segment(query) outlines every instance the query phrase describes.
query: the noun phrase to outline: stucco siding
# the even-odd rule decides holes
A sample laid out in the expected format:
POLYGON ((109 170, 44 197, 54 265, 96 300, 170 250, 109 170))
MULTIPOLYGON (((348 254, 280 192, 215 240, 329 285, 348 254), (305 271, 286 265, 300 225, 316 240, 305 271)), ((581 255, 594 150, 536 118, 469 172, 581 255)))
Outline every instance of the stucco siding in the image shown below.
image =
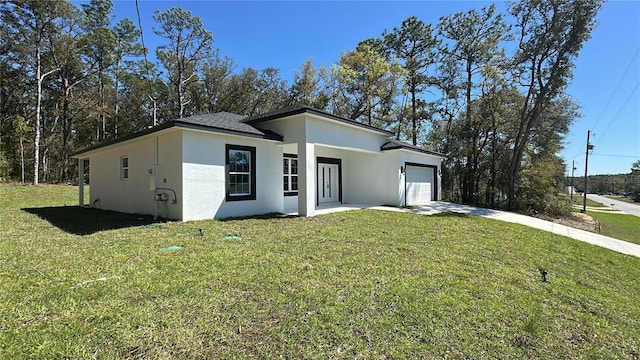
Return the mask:
POLYGON ((169 197, 166 208, 169 210, 169 217, 172 219, 182 219, 183 210, 182 191, 182 137, 180 132, 175 132, 170 134, 158 136, 157 159, 155 177, 148 181, 155 181, 156 190, 151 192, 158 193, 167 193, 169 197))
MULTIPOLYGON (((414 163, 435 166, 439 169, 442 161, 437 157, 405 150, 393 150, 374 154, 354 152, 346 152, 343 164, 344 172, 343 176, 344 198, 344 203, 374 204, 400 206, 404 205, 405 178, 400 169, 407 163, 414 163)), ((438 179, 438 199, 440 199, 440 179, 436 172, 438 179)))
MULTIPOLYGON (((154 137, 150 137, 92 154, 89 163, 90 193, 90 205, 102 209, 122 212, 155 215, 157 202, 153 200, 154 192, 150 184, 154 183, 151 172, 155 172, 155 186, 174 189, 179 200, 180 181, 181 177, 180 150, 180 140, 179 133, 175 132, 154 137), (121 160, 124 156, 128 158, 128 179, 122 179, 121 168, 121 160), (156 140, 158 144, 159 151, 156 161, 156 140)), ((167 207, 162 206, 158 215, 178 220, 181 216, 181 201, 174 204, 167 200, 167 207), (165 209, 169 210, 168 215, 165 209)), ((174 199, 173 191, 159 190, 155 192, 167 192, 170 196, 170 200, 174 199)))
POLYGON ((373 152, 380 152, 380 146, 384 143, 386 136, 369 130, 361 129, 350 126, 337 122, 322 121, 312 117, 307 117, 307 142, 342 148, 348 148, 373 152))
POLYGON ((283 137, 283 144, 291 144, 305 141, 306 137, 306 122, 303 114, 290 117, 275 121, 271 121, 259 124, 259 127, 273 131, 283 137))
MULTIPOLYGON (((442 158, 428 155, 406 150, 392 150, 387 152, 395 158, 396 168, 405 167, 407 163, 413 163, 437 167, 434 175, 437 180, 437 189, 433 189, 432 191, 436 191, 436 199, 441 200, 441 183, 442 183, 440 174, 441 162, 442 158)), ((398 205, 404 205, 405 175, 402 173, 399 179, 397 196, 399 199, 398 205)))
POLYGON ((345 188, 349 190, 345 195, 346 203, 368 204, 375 205, 394 205, 397 203, 393 199, 392 192, 389 188, 394 186, 397 181, 394 177, 399 171, 395 169, 390 157, 385 153, 372 154, 368 153, 349 152, 347 155, 347 165, 345 181, 345 188))
POLYGON ((151 214, 154 209, 152 196, 148 190, 148 170, 153 158, 153 139, 147 139, 95 154, 90 159, 90 204, 96 208, 131 213, 151 214), (120 162, 122 157, 127 157, 129 165, 128 172, 128 179, 121 179, 121 169, 120 162), (143 188, 147 191, 139 191, 143 188))
MULTIPOLYGON (((77 158, 90 159, 90 204, 98 208, 131 213, 153 214, 183 221, 255 215, 273 212, 297 211, 303 216, 314 214, 318 201, 324 204, 336 201, 335 194, 318 196, 318 158, 340 159, 340 199, 344 204, 403 205, 406 190, 405 177, 401 170, 411 163, 434 167, 434 193, 441 199, 440 157, 405 149, 380 151, 390 133, 346 123, 330 116, 323 117, 313 113, 303 113, 258 123, 257 127, 274 131, 283 137, 282 141, 253 138, 241 134, 213 132, 209 128, 172 126, 88 150, 77 158), (237 194, 232 198, 227 199, 227 145, 240 147, 239 150, 255 151, 251 176, 255 181, 255 188, 248 194, 237 194), (282 160, 284 153, 298 155, 298 196, 284 196, 282 160), (128 159, 128 179, 121 179, 121 159, 125 155, 128 159), (166 202, 153 200, 155 194, 167 194, 166 202)), ((322 170, 333 174, 336 162, 328 160, 332 165, 322 166, 322 170)), ((330 174, 326 187, 333 190, 335 178, 330 174)))
POLYGON ((332 120, 324 119, 309 115, 301 114, 286 118, 270 121, 260 124, 260 127, 271 130, 283 136, 283 142, 286 144, 302 142, 324 145, 324 147, 347 148, 359 151, 380 152, 380 146, 385 142, 387 135, 370 130, 332 120))
POLYGON ((282 148, 277 143, 240 137, 185 130, 183 134, 183 220, 194 220, 252 215, 283 211, 282 170, 282 148), (226 201, 225 165, 226 157, 226 144, 256 147, 256 200, 226 201))

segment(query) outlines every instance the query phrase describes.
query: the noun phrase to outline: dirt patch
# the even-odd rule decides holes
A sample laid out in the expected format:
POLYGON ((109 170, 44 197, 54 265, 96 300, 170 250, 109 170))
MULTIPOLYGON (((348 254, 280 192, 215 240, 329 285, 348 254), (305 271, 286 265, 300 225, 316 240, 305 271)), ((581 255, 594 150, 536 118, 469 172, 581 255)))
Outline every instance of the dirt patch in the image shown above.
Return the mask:
POLYGON ((572 212, 570 216, 564 217, 536 216, 545 220, 560 224, 587 231, 596 232, 598 227, 598 223, 594 218, 589 215, 582 213, 572 212))

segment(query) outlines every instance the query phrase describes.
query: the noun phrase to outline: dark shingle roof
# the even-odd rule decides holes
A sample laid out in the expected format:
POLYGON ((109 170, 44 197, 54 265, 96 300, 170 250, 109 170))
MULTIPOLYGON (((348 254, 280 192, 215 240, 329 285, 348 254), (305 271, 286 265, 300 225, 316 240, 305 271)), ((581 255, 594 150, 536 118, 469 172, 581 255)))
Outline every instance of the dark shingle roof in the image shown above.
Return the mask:
POLYGON ((424 153, 441 157, 445 158, 445 155, 440 153, 428 150, 412 145, 403 142, 395 139, 389 138, 381 147, 381 151, 390 150, 402 149, 406 149, 424 153))
POLYGON ((223 112, 217 112, 219 113, 198 115, 174 120, 134 133, 115 139, 104 142, 98 144, 82 150, 72 155, 72 157, 101 148, 136 138, 170 128, 175 127, 217 132, 280 141, 284 140, 282 136, 270 130, 265 130, 246 124, 241 121, 246 116, 223 112))
POLYGON ((274 140, 282 140, 282 136, 268 130, 264 130, 250 125, 242 121, 246 116, 235 114, 227 112, 217 112, 219 113, 196 115, 190 117, 174 120, 175 125, 185 124, 199 126, 221 130, 221 132, 238 133, 274 140))
POLYGON ((325 112, 305 105, 295 105, 290 107, 289 107, 261 114, 245 118, 242 122, 249 124, 258 124, 262 122, 298 114, 307 113, 316 115, 347 124, 375 131, 388 136, 393 135, 393 133, 386 130, 355 121, 350 119, 325 112))
MULTIPOLYGON (((204 114, 173 120, 145 130, 90 147, 72 155, 73 156, 114 144, 173 127, 177 127, 224 133, 280 141, 284 140, 282 136, 270 130, 262 129, 256 126, 261 122, 304 113, 312 114, 371 130, 387 135, 394 135, 388 131, 357 122, 305 106, 299 105, 250 117, 226 112, 220 112, 212 114, 204 114)), ((433 155, 444 157, 442 154, 410 145, 395 139, 390 138, 381 147, 381 151, 399 149, 407 149, 433 155)))

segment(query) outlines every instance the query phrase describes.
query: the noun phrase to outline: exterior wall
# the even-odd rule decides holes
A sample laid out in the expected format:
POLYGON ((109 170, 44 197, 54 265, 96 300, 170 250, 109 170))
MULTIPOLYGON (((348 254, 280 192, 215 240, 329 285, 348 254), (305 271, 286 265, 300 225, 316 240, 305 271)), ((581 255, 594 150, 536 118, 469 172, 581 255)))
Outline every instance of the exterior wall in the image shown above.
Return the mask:
MULTIPOLYGON (((407 162, 433 166, 437 167, 434 175, 437 179, 437 189, 432 190, 436 192, 436 199, 441 201, 441 187, 442 181, 440 173, 442 159, 438 157, 406 150, 402 149, 403 150, 393 150, 388 153, 392 154, 395 158, 395 163, 396 169, 400 169, 401 166, 405 167, 407 162)), ((396 195, 398 201, 397 205, 404 206, 405 175, 400 173, 398 185, 398 191, 396 195)))
POLYGON ((317 119, 315 117, 307 116, 307 142, 317 144, 321 144, 326 147, 332 147, 348 149, 353 149, 358 151, 379 152, 381 146, 386 140, 387 136, 383 134, 351 126, 335 121, 331 122, 317 119))
MULTIPOLYGON (((344 151, 332 149, 317 151, 323 156, 339 158, 343 160, 343 172, 342 176, 343 182, 343 203, 381 205, 404 206, 405 177, 400 171, 401 166, 405 167, 406 162, 435 166, 440 170, 441 158, 411 151, 399 150, 394 150, 376 153, 369 153, 350 151, 344 151)), ((440 192, 441 178, 435 171, 438 178, 437 200, 441 199, 440 192)))
MULTIPOLYGON (((284 149, 290 149, 292 144, 297 144, 297 150, 304 144, 312 144, 314 151, 312 158, 313 162, 309 168, 308 180, 299 177, 299 182, 301 187, 306 183, 312 198, 311 202, 314 209, 317 203, 317 157, 323 157, 341 159, 342 163, 342 183, 341 191, 343 203, 384 204, 392 204, 385 196, 386 188, 389 183, 387 178, 379 175, 381 168, 392 168, 386 164, 381 164, 376 161, 387 159, 380 151, 380 147, 386 141, 387 135, 345 124, 338 121, 329 120, 306 114, 301 114, 292 117, 266 122, 259 125, 283 135, 284 149)), ((284 207, 287 211, 296 210, 296 198, 298 207, 303 203, 306 208, 308 201, 302 201, 297 197, 286 197, 284 207)), ((299 155, 299 168, 303 169, 302 160, 299 155)), ((304 194, 308 199, 310 194, 304 194)))
MULTIPOLYGON (((441 167, 441 158, 411 151, 395 150, 373 153, 346 150, 316 145, 315 157, 324 157, 342 159, 342 202, 346 204, 358 204, 404 206, 405 177, 400 171, 400 166, 404 167, 406 162, 416 163, 441 167)), ((440 187, 440 178, 438 178, 438 187, 440 187)))
MULTIPOLYGON (((385 135, 354 127, 335 121, 325 120, 306 114, 302 114, 288 118, 267 122, 260 126, 284 135, 285 149, 290 144, 304 142, 315 144, 314 158, 323 157, 342 159, 342 202, 356 204, 378 204, 404 206, 405 178, 399 169, 409 162, 440 167, 442 162, 439 157, 403 149, 380 152, 380 147, 387 139, 385 135)), ((285 200, 284 209, 295 210, 296 198, 290 197, 285 200)), ((440 179, 437 173, 438 180, 437 199, 440 199, 440 179)), ((310 176, 316 184, 315 163, 314 172, 310 176)))
MULTIPOLYGON (((341 159, 341 194, 343 203, 404 206, 405 179, 400 170, 408 162, 441 167, 440 157, 402 149, 380 152, 380 146, 387 140, 385 135, 304 114, 295 116, 265 123, 263 127, 284 135, 284 141, 280 142, 195 130, 173 129, 101 149, 90 154, 90 203, 98 208, 130 213, 155 214, 165 217, 165 203, 171 219, 194 220, 254 215, 272 212, 297 211, 303 215, 313 215, 317 202, 317 157, 341 159), (256 147, 256 200, 226 201, 226 144, 256 147), (299 178, 299 196, 284 196, 282 188, 282 160, 284 152, 298 154, 299 178), (120 159, 123 155, 129 157, 129 180, 120 180, 120 159), (169 201, 157 203, 152 196, 165 192, 169 197, 169 201)), ((441 179, 438 171, 435 172, 438 182, 437 199, 441 198, 441 179)))
MULTIPOLYGON (((150 137, 127 143, 90 155, 90 204, 97 208, 128 213, 155 214, 157 202, 153 200, 154 192, 151 188, 149 170, 153 168, 156 161, 156 140, 161 151, 157 155, 156 177, 161 180, 158 186, 175 189, 179 201, 180 175, 180 140, 179 133, 175 132, 166 134, 150 137), (124 156, 129 158, 129 176, 127 180, 121 180, 120 159, 124 156)), ((169 217, 178 220, 181 216, 180 200, 176 206, 168 202, 169 217)), ((163 206, 160 213, 163 217, 167 215, 163 206)), ((171 191, 170 199, 174 198, 171 191)))
POLYGON ((397 200, 393 196, 398 181, 397 177, 399 170, 394 167, 390 156, 385 152, 375 154, 365 153, 351 152, 347 154, 347 167, 345 170, 345 187, 347 191, 345 193, 345 202, 350 203, 380 205, 397 205, 397 200))
POLYGON ((282 147, 275 142, 236 136, 185 130, 183 134, 183 145, 182 149, 183 157, 183 220, 194 220, 243 216, 283 211, 282 170, 282 160, 283 154, 282 147), (225 165, 226 159, 226 144, 256 147, 256 200, 234 201, 226 201, 225 165))
POLYGON ((181 220, 183 215, 184 204, 182 190, 183 186, 182 179, 182 137, 179 131, 171 134, 162 136, 158 136, 157 161, 155 176, 150 179, 150 182, 155 180, 156 193, 167 193, 169 197, 167 204, 170 218, 181 220), (175 191, 175 196, 174 194, 171 190, 175 191), (172 201, 175 200, 175 205, 172 201))

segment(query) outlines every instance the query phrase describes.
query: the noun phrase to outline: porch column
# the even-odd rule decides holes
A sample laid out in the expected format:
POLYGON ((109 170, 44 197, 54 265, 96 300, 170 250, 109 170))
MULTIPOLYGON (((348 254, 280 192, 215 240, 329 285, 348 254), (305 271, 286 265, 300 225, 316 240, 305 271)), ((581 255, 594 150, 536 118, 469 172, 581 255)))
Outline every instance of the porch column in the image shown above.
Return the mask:
POLYGON ((79 200, 79 206, 82 207, 84 206, 84 159, 80 158, 79 160, 78 158, 78 174, 79 200))
POLYGON ((315 174, 315 145, 311 143, 298 143, 298 165, 299 169, 298 180, 299 184, 298 189, 298 212, 300 216, 313 216, 315 213, 316 197, 315 174))

